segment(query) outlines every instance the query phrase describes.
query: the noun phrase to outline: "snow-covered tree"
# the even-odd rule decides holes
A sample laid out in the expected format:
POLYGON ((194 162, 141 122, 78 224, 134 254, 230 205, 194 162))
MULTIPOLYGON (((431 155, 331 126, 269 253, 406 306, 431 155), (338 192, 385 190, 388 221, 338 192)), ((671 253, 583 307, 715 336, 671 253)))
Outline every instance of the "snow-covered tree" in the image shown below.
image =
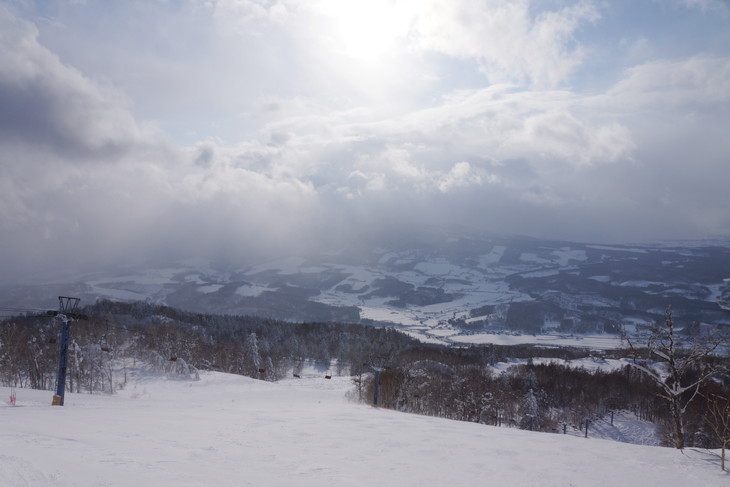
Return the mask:
POLYGON ((534 430, 538 423, 540 410, 537 398, 532 388, 530 388, 523 398, 520 407, 520 413, 522 417, 520 424, 520 429, 525 429, 534 430))
POLYGON ((252 332, 246 336, 244 345, 245 365, 245 373, 251 377, 257 377, 259 368, 261 367, 262 360, 259 352, 258 339, 255 332, 252 332))
MULTIPOLYGON (((720 338, 709 339, 700 337, 694 337, 681 343, 678 337, 670 307, 666 310, 664 323, 654 326, 644 345, 649 352, 650 358, 659 362, 634 359, 631 365, 644 373, 654 381, 660 388, 659 396, 666 401, 670 409, 674 446, 679 449, 685 448, 685 432, 684 415, 688 406, 699 393, 700 386, 718 371, 718 367, 713 365, 710 358, 722 341, 720 338)), ((630 337, 624 337, 633 351, 638 352, 630 337)))

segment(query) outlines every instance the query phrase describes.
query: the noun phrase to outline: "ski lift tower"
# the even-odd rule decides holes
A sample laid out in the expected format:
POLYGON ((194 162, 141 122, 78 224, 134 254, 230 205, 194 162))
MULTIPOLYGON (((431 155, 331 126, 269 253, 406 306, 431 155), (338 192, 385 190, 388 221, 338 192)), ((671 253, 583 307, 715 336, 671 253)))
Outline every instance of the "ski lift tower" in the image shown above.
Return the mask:
POLYGON ((374 360, 364 364, 373 370, 374 374, 374 382, 373 401, 372 403, 373 407, 378 407, 379 397, 380 376, 381 372, 389 369, 390 367, 386 365, 384 360, 376 362, 374 360))
POLYGON ((59 358, 56 389, 56 393, 53 397, 52 406, 63 406, 64 402, 67 362, 68 346, 70 335, 70 322, 77 319, 83 319, 83 316, 76 313, 80 298, 59 296, 59 312, 55 315, 60 318, 62 325, 59 350, 59 358))

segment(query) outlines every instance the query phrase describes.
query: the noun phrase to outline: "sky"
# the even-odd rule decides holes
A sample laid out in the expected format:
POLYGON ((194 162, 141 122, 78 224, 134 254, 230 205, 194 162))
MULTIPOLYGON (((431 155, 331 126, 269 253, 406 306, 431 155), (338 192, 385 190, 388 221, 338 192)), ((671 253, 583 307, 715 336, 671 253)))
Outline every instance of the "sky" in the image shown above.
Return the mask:
POLYGON ((241 262, 266 255, 347 246, 357 241, 384 242, 443 228, 585 242, 611 243, 730 237, 730 3, 726 0, 372 0, 62 1, 0 0, 0 269, 7 280, 55 266, 94 266, 187 257, 218 258, 241 262))

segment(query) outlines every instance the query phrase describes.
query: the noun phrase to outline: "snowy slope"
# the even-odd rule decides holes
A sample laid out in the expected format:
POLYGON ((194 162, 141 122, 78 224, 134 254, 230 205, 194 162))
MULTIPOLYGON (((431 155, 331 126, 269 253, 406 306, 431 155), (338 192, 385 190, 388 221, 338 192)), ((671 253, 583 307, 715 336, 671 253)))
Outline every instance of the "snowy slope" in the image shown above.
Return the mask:
MULTIPOLYGON (((51 392, 19 390, 17 408, 0 402, 0 486, 318 486, 464 486, 487 485, 524 486, 728 486, 730 476, 721 472, 716 454, 694 449, 681 451, 572 436, 529 432, 399 413, 348 402, 344 393, 350 386, 348 379, 313 377, 272 384, 220 373, 207 373, 195 382, 147 378, 136 379, 116 396, 68 394, 65 407, 49 407, 51 392)), ((0 387, 0 397, 8 398, 10 389, 0 387)))
POLYGON ((652 423, 638 419, 635 415, 627 411, 621 411, 614 414, 613 424, 611 424, 610 415, 600 419, 592 421, 589 425, 589 435, 596 438, 608 439, 627 443, 647 445, 659 446, 660 442, 656 432, 657 427, 652 423))

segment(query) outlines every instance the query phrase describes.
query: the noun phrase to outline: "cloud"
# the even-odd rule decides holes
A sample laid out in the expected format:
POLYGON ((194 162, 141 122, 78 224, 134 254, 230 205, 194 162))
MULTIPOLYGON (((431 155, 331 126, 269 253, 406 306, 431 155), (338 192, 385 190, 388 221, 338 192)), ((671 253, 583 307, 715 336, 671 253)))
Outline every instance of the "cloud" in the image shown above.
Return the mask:
POLYGON ((619 98, 624 103, 629 103, 634 107, 676 107, 699 106, 707 107, 730 101, 730 57, 716 57, 702 55, 679 61, 656 61, 629 68, 625 75, 606 95, 619 98))
POLYGON ((219 0, 215 2, 207 2, 214 11, 214 15, 223 22, 231 22, 231 25, 236 24, 240 25, 243 24, 254 25, 262 20, 275 22, 283 20, 287 14, 287 6, 282 2, 262 2, 251 0, 219 0))
POLYGON ((215 141, 202 142, 191 149, 176 147, 157 131, 141 127, 127 108, 125 97, 65 64, 38 41, 38 29, 0 9, 0 19, 3 47, 0 51, 0 182, 0 240, 7 253, 2 259, 6 278, 26 270, 54 266, 89 266, 157 258, 170 258, 199 253, 242 258, 289 246, 291 233, 302 235, 297 241, 307 244, 306 226, 316 223, 316 197, 306 180, 288 177, 276 148, 257 141, 231 149, 219 146, 215 141))
POLYGON ((492 175, 488 175, 485 171, 473 168, 470 163, 465 160, 454 165, 448 173, 442 177, 438 185, 440 191, 447 192, 455 189, 467 187, 473 185, 480 185, 483 181, 496 182, 498 178, 492 175))
POLYGON ((558 110, 542 113, 526 118, 524 122, 524 130, 510 143, 523 147, 523 156, 535 160, 546 158, 562 161, 580 167, 614 162, 623 158, 630 158, 635 147, 629 130, 618 122, 602 125, 588 124, 580 120, 569 110, 558 110))
POLYGON ((38 43, 38 31, 33 25, 14 17, 4 9, 0 9, 0 41, 4 47, 0 52, 0 119, 0 136, 4 144, 19 143, 45 147, 56 152, 84 160, 122 153, 132 144, 140 144, 143 135, 130 113, 123 108, 124 100, 116 91, 93 82, 74 69, 62 64, 59 58, 38 43))
MULTIPOLYGON (((350 53, 323 49, 335 41, 334 19, 318 10, 319 3, 248 1, 210 3, 144 3, 139 38, 129 40, 132 18, 121 4, 108 38, 98 31, 90 41, 79 16, 46 23, 0 10, 0 240, 4 276, 63 263, 77 268, 201 255, 241 263, 270 254, 308 251, 419 234, 419 229, 457 223, 475 229, 563 239, 614 241, 730 233, 726 180, 730 180, 728 126, 730 118, 730 61, 726 53, 695 52, 663 59, 649 53, 650 60, 603 73, 602 83, 582 89, 571 87, 591 60, 584 53, 600 47, 583 32, 603 20, 595 3, 479 2, 378 2, 379 8, 399 7, 404 20, 393 41, 393 52, 381 59, 356 61, 350 53), (73 44, 74 34, 86 43, 73 44)), ((107 18, 101 3, 90 1, 69 11, 107 18)))
POLYGON ((617 116, 608 122, 582 108, 588 99, 560 91, 534 91, 530 93, 514 90, 509 85, 460 92, 445 98, 439 106, 411 112, 403 118, 370 124, 352 124, 344 129, 346 133, 390 141, 408 140, 411 144, 408 150, 422 160, 443 169, 453 163, 454 158, 471 158, 474 154, 496 161, 515 159, 528 159, 538 166, 545 160, 575 167, 609 163, 630 158, 634 147, 630 132, 617 116))
POLYGON ((490 0, 482 2, 461 1, 447 2, 418 2, 422 6, 414 26, 416 41, 421 48, 438 51, 452 56, 474 58, 479 64, 481 70, 491 82, 524 82, 543 87, 553 87, 564 81, 581 63, 588 51, 575 40, 575 32, 586 22, 592 22, 599 18, 598 8, 592 3, 585 1, 577 2, 558 10, 546 10, 535 14, 537 4, 524 0, 516 1, 490 0))

